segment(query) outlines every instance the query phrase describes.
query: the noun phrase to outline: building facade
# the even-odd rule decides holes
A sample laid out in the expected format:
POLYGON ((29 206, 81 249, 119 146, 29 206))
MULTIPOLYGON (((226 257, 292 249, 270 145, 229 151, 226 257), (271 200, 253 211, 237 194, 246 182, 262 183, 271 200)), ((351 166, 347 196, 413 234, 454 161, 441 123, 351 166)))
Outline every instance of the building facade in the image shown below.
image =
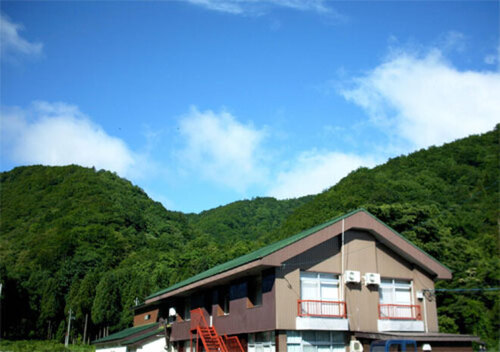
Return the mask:
POLYGON ((437 309, 432 293, 435 280, 452 278, 450 270, 364 210, 360 209, 216 267, 147 297, 144 304, 136 309, 134 325, 139 326, 161 318, 170 321, 167 336, 167 343, 173 351, 190 352, 192 335, 191 311, 200 309, 207 323, 215 328, 219 335, 237 336, 244 351, 253 352, 327 352, 360 350, 369 351, 369 344, 376 339, 415 339, 420 349, 424 344, 431 345, 434 351, 472 351, 471 342, 478 339, 472 336, 440 334, 438 330, 437 309))

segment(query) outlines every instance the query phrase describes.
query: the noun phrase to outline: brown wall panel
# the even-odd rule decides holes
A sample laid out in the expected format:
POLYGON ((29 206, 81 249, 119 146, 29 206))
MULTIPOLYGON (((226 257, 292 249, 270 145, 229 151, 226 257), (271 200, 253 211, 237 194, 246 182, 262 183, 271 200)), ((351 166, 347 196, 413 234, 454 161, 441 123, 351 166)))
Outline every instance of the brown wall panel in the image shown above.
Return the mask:
MULTIPOLYGON (((229 314, 225 315, 220 315, 220 310, 218 304, 213 304, 211 310, 213 314, 211 318, 209 313, 206 308, 202 308, 207 322, 209 325, 211 320, 219 335, 232 335, 243 334, 262 331, 274 330, 276 325, 275 316, 275 289, 276 285, 274 278, 271 287, 263 288, 267 284, 263 284, 262 303, 260 306, 249 307, 249 301, 247 296, 231 299, 229 305, 229 314)), ((180 322, 173 323, 172 334, 172 340, 176 341, 189 339, 190 321, 180 322)), ((202 296, 204 292, 200 291, 195 293, 197 298, 202 296)), ((197 306, 193 304, 193 309, 197 306)))
POLYGON ((133 326, 139 326, 149 324, 155 322, 157 322, 159 309, 158 308, 156 309, 140 313, 135 315, 134 318, 133 326), (150 319, 146 320, 145 319, 147 315, 150 315, 150 319))

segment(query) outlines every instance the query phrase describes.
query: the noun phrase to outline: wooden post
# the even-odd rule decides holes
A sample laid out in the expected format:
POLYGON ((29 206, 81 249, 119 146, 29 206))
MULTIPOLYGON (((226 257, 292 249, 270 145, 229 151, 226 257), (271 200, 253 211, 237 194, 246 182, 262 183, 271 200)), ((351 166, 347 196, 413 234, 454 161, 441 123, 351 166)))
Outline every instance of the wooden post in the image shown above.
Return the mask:
POLYGON ((85 316, 85 321, 84 330, 83 341, 84 345, 86 342, 87 328, 88 316, 88 312, 85 316))
POLYGON ((65 347, 68 347, 69 343, 70 331, 71 327, 72 313, 71 307, 69 310, 68 325, 65 341, 65 347))

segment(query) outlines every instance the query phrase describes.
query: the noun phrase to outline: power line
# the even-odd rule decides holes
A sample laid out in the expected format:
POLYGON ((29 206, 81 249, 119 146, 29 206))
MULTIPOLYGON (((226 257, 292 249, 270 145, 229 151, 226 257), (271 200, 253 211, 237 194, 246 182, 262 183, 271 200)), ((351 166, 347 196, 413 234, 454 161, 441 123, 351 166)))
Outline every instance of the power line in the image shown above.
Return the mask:
POLYGON ((500 291, 500 287, 487 287, 485 288, 465 288, 445 289, 446 288, 438 289, 426 289, 422 291, 435 292, 473 292, 492 291, 500 291))

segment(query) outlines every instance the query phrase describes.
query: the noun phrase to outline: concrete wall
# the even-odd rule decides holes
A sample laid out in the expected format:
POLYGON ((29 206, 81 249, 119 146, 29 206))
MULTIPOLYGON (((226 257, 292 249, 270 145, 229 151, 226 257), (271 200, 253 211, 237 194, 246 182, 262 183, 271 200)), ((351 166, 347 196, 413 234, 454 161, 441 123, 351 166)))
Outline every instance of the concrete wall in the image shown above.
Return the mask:
POLYGON ((165 352, 165 345, 166 347, 165 338, 163 337, 150 341, 149 341, 140 347, 135 350, 135 352, 165 352))
MULTIPOLYGON (((339 235, 290 259, 276 270, 276 329, 296 329, 297 301, 300 297, 300 270, 340 274, 342 270, 341 256, 339 235)), ((413 280, 413 303, 421 306, 423 320, 424 315, 422 302, 418 301, 416 297, 416 292, 425 288, 434 289, 434 282, 427 274, 381 244, 377 242, 373 235, 365 231, 350 230, 345 233, 344 262, 344 270, 353 270, 360 271, 362 277, 366 272, 379 273, 382 278, 391 278, 413 280)), ((350 331, 377 331, 379 295, 377 286, 366 286, 362 284, 349 284, 342 286, 340 282, 340 289, 344 288, 350 331)), ((426 301, 427 310, 426 314, 427 318, 428 330, 432 332, 437 331, 437 315, 435 301, 426 301)), ((343 297, 341 292, 338 297, 343 297)))

